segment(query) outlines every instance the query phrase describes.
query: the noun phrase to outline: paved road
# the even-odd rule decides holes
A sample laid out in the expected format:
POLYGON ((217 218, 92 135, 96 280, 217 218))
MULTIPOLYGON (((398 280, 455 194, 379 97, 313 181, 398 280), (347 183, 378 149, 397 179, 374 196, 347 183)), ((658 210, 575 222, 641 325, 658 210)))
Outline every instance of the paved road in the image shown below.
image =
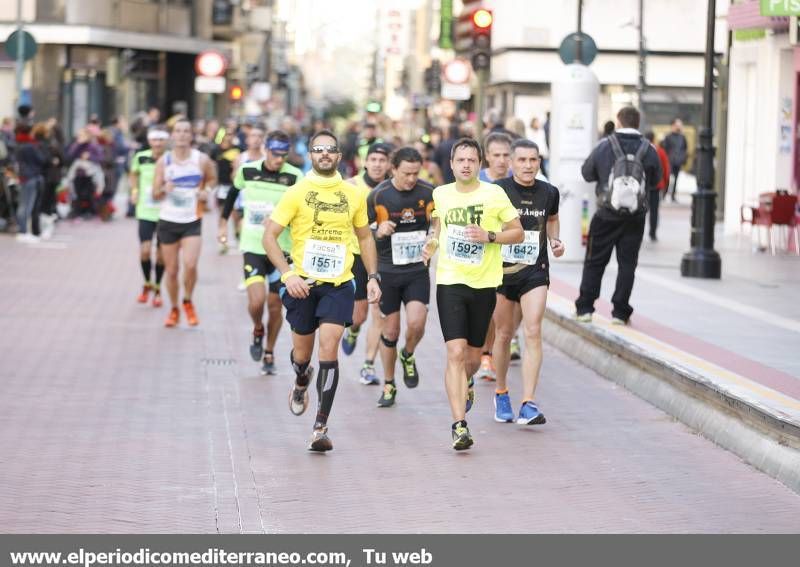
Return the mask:
POLYGON ((236 291, 242 257, 215 255, 209 221, 196 301, 201 326, 167 331, 161 326, 165 311, 135 304, 139 282, 134 223, 124 218, 105 225, 98 222, 62 223, 55 240, 39 246, 19 245, 7 236, 0 237, 0 383, 4 388, 0 404, 0 532, 775 532, 800 532, 800 497, 642 401, 548 347, 539 397, 549 423, 539 429, 492 422, 491 386, 478 384, 478 401, 469 418, 477 442, 473 451, 455 454, 449 447, 449 418, 443 386, 442 342, 435 313, 420 353, 423 384, 414 392, 401 388, 395 409, 377 409, 378 389, 357 384, 358 359, 346 360, 330 426, 336 450, 321 457, 305 450, 314 412, 297 419, 288 413, 288 341, 279 340, 280 376, 262 378, 247 354, 248 330, 244 294, 236 291))

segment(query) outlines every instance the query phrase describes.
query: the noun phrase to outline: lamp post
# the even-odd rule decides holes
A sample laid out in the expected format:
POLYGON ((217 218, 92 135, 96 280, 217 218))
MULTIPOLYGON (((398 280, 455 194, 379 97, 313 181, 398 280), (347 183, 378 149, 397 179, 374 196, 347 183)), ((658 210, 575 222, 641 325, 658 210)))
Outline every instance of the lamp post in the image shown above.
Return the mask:
POLYGON ((717 196, 714 190, 714 155, 712 123, 713 111, 713 68, 715 21, 715 0, 708 0, 707 31, 705 61, 704 106, 697 153, 697 190, 692 196, 691 235, 691 249, 681 259, 681 276, 688 277, 716 279, 721 278, 721 258, 714 248, 715 201, 717 196))

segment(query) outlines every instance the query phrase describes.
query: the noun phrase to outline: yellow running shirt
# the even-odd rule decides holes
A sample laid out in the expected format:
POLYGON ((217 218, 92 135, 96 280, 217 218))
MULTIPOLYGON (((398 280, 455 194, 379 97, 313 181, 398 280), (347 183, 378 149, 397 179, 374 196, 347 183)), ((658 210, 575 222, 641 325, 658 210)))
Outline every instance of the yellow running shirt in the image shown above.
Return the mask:
POLYGON ((368 226, 366 200, 361 190, 343 181, 340 174, 327 178, 312 173, 287 190, 276 206, 270 218, 283 227, 289 226, 293 245, 291 253, 295 272, 302 277, 338 285, 353 278, 351 270, 353 262, 353 229, 368 226))
POLYGON ((488 231, 501 232, 503 224, 518 217, 518 211, 512 204, 502 188, 493 184, 481 182, 479 188, 469 193, 457 191, 455 183, 439 186, 433 192, 434 208, 433 217, 440 219, 439 254, 436 280, 438 284, 448 285, 463 284, 476 289, 500 287, 503 279, 503 270, 500 244, 471 242, 464 237, 464 228, 470 224, 476 224, 488 231))

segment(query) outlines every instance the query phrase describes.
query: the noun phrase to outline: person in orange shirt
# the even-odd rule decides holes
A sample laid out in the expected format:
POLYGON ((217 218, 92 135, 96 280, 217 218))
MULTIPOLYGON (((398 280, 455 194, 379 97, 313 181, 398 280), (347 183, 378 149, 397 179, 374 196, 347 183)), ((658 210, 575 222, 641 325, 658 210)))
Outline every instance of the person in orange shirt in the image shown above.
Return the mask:
POLYGON ((655 190, 651 189, 648 190, 649 218, 649 236, 652 243, 657 241, 656 231, 658 224, 659 205, 663 191, 666 191, 669 185, 670 175, 669 158, 665 149, 659 144, 654 144, 655 137, 654 132, 650 131, 645 134, 646 138, 656 150, 662 169, 662 177, 657 184, 655 190))

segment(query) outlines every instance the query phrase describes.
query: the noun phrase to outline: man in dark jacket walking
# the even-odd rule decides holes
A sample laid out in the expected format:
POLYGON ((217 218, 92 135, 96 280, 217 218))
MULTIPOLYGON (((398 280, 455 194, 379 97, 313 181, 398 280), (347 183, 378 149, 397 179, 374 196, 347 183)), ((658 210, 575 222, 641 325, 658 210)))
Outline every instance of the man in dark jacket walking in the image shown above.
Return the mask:
POLYGON ((680 119, 674 118, 672 125, 672 131, 665 138, 662 145, 666 151, 669 158, 672 179, 666 193, 671 195, 671 199, 674 203, 677 199, 677 188, 678 176, 680 171, 687 161, 688 157, 688 146, 686 138, 682 132, 683 124, 680 119))
MULTIPOLYGON (((640 112, 632 107, 624 107, 617 115, 617 130, 610 136, 600 141, 582 166, 582 175, 587 182, 597 182, 598 209, 590 223, 587 246, 579 297, 576 302, 577 319, 582 322, 591 322, 595 301, 599 297, 603 273, 615 247, 618 266, 618 273, 613 297, 612 324, 627 324, 633 311, 629 302, 645 226, 646 206, 631 213, 614 210, 608 203, 608 182, 617 158, 613 150, 611 138, 615 137, 625 155, 634 156, 642 147, 643 136, 638 130, 640 119, 640 112)), ((647 146, 641 154, 641 164, 644 171, 646 190, 655 190, 663 172, 655 148, 645 141, 647 146)))

